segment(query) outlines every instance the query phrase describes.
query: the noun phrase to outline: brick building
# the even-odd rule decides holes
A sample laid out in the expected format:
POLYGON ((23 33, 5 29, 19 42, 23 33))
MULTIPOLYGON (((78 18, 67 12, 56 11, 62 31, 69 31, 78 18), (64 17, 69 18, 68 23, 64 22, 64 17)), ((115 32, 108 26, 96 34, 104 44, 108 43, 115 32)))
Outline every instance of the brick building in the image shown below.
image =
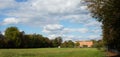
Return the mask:
POLYGON ((79 42, 81 48, 82 47, 92 47, 93 46, 93 42, 91 41, 76 41, 79 42))

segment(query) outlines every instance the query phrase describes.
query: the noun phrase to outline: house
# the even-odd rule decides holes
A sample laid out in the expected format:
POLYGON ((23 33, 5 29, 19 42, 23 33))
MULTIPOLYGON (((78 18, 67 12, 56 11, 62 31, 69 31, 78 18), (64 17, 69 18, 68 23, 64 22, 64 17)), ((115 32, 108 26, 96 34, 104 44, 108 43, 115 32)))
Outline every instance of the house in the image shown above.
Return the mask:
POLYGON ((77 41, 75 42, 79 42, 81 48, 82 47, 92 47, 93 45, 93 41, 77 41))

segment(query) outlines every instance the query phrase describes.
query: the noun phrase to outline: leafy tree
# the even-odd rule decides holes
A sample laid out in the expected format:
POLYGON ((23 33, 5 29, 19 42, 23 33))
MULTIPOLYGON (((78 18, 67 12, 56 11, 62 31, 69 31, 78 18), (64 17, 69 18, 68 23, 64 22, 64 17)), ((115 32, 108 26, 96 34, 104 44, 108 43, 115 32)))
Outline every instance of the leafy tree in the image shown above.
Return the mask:
POLYGON ((5 35, 2 35, 1 31, 0 34, 0 48, 41 48, 52 47, 56 47, 60 46, 62 42, 62 38, 60 37, 56 37, 55 39, 51 40, 49 38, 45 37, 41 36, 43 35, 37 34, 25 34, 25 32, 24 31, 20 32, 19 31, 17 27, 8 27, 5 31, 5 35))
POLYGON ((56 47, 60 46, 62 42, 62 38, 60 37, 56 37, 56 38, 52 40, 53 46, 56 47))
POLYGON ((2 34, 0 30, 0 38, 4 38, 3 34, 2 34))
POLYGON ((25 32, 23 31, 21 32, 20 33, 20 37, 19 35, 20 39, 21 42, 19 47, 22 48, 24 47, 25 42, 24 38, 25 40, 25 32))
POLYGON ((49 41, 49 38, 45 37, 44 36, 45 42, 44 46, 47 47, 52 47, 52 43, 50 39, 49 41))
POLYGON ((119 4, 120 0, 115 1, 117 0, 86 0, 87 3, 88 1, 88 8, 91 12, 93 17, 97 18, 95 19, 97 20, 101 22, 102 22, 103 26, 102 24, 103 34, 103 38, 105 46, 111 49, 113 49, 120 50, 120 46, 119 41, 120 43, 120 37, 119 39, 120 35, 120 25, 119 27, 120 23, 120 5, 119 7, 120 3, 119 4))
POLYGON ((80 47, 80 43, 78 42, 76 42, 75 45, 75 47, 79 48, 80 47))
POLYGON ((0 38, 0 48, 4 47, 4 40, 0 38))
POLYGON ((56 37, 57 43, 58 41, 58 46, 60 46, 62 42, 62 38, 60 37, 56 37))
POLYGON ((20 33, 17 27, 8 27, 5 31, 5 37, 10 41, 8 43, 11 48, 14 47, 19 47, 20 43, 20 37, 19 39, 20 33))
POLYGON ((66 41, 63 43, 61 45, 62 48, 73 48, 75 46, 74 41, 73 43, 70 39, 69 41, 66 41))
POLYGON ((68 42, 68 46, 69 48, 73 48, 74 46, 74 41, 73 43, 70 39, 68 42))
POLYGON ((90 40, 93 42, 93 46, 91 47, 97 48, 98 42, 97 40, 90 40))
POLYGON ((68 46, 68 42, 66 40, 65 42, 61 44, 62 49, 63 48, 67 48, 68 46))

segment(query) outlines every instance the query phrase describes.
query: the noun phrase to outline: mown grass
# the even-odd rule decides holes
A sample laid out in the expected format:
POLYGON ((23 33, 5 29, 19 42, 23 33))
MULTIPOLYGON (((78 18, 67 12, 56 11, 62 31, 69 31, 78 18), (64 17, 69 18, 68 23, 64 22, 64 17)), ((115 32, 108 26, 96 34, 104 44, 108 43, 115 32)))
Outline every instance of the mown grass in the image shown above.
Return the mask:
POLYGON ((101 52, 101 51, 94 48, 40 48, 36 49, 0 49, 0 57, 104 57, 104 52, 101 52))

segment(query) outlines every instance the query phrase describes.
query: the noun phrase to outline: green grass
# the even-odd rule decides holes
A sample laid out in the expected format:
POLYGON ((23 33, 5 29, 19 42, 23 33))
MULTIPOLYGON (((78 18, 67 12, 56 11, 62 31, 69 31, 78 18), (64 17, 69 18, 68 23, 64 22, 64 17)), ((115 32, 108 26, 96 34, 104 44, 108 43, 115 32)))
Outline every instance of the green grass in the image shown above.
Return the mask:
POLYGON ((101 51, 94 48, 40 48, 36 49, 0 49, 0 57, 104 57, 104 52, 101 52, 101 51))

